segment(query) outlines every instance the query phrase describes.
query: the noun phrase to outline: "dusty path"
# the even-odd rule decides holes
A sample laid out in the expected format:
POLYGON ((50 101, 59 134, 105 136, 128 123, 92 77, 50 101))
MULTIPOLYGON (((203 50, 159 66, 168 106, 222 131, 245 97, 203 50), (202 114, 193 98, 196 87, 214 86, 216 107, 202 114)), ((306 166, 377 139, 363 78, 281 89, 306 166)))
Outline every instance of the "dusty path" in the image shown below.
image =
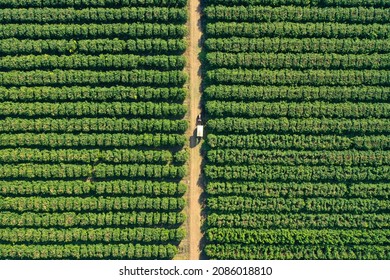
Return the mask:
MULTIPOLYGON (((193 134, 196 128, 196 117, 201 111, 201 72, 200 74, 201 64, 198 57, 200 51, 201 39, 202 35, 201 28, 201 13, 200 0, 189 0, 189 35, 190 41, 189 52, 190 100, 190 132, 193 134)), ((190 260, 200 260, 200 243, 202 238, 201 225, 201 207, 200 200, 202 192, 201 171, 201 166, 202 158, 200 152, 200 144, 196 145, 196 140, 193 135, 190 140, 191 141, 190 164, 189 208, 189 256, 190 260)))

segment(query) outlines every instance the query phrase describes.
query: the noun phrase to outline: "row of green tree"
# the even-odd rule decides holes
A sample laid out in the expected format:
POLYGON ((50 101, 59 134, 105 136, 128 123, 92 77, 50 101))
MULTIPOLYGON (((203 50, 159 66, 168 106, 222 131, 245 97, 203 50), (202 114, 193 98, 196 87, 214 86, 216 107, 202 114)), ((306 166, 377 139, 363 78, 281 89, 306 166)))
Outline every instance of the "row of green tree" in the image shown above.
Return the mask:
POLYGON ((171 244, 163 245, 149 245, 131 244, 127 243, 125 244, 81 244, 73 245, 69 244, 41 245, 24 245, 0 244, 0 254, 3 259, 29 260, 36 259, 42 260, 69 259, 100 259, 104 260, 113 259, 121 259, 125 260, 134 259, 138 259, 142 260, 149 259, 157 259, 161 260, 168 259, 172 259, 176 254, 178 250, 176 246, 171 244))
POLYGON ((354 245, 390 245, 390 230, 381 229, 359 230, 358 229, 352 230, 329 229, 315 230, 310 229, 300 230, 287 229, 265 230, 258 230, 235 228, 208 228, 206 236, 209 242, 226 244, 227 243, 254 244, 258 245, 262 244, 273 245, 335 245, 343 246, 354 245))
POLYGON ((113 24, 51 24, 47 25, 33 24, 6 24, 0 25, 0 39, 12 38, 27 39, 62 39, 66 38, 70 39, 97 38, 105 37, 116 38, 118 37, 127 39, 130 38, 183 38, 187 33, 187 29, 185 25, 181 24, 168 24, 146 23, 115 23, 113 24))
MULTIPOLYGON (((390 73, 386 70, 367 70, 363 71, 359 70, 308 70, 302 71, 285 69, 281 70, 264 70, 242 69, 232 69, 221 68, 207 71, 205 79, 207 83, 216 84, 254 85, 301 86, 383 86, 387 87, 390 86, 390 73)), ((22 74, 17 72, 15 73, 11 72, 10 76, 3 74, 0 78, 11 78, 15 74, 22 74)), ((172 83, 178 82, 176 78, 172 83)), ((142 80, 143 84, 149 82, 142 80)), ((9 81, 8 83, 13 84, 13 81, 9 81)), ((23 80, 22 85, 25 85, 23 80)))
POLYGON ((46 212, 50 213, 63 212, 97 212, 124 211, 126 212, 131 210, 164 211, 176 211, 180 212, 185 206, 185 200, 182 198, 164 197, 160 198, 152 198, 143 196, 145 197, 59 197, 5 197, 1 197, 0 204, 0 210, 14 212, 46 212))
POLYGON ((164 103, 152 102, 104 102, 100 103, 78 102, 45 103, 41 102, 27 103, 1 102, 0 105, 0 116, 5 117, 79 117, 94 117, 98 116, 103 117, 131 117, 154 118, 179 119, 183 118, 187 110, 187 107, 181 104, 162 102, 164 103))
POLYGON ((304 166, 300 165, 292 166, 268 165, 261 165, 221 166, 207 165, 205 168, 206 177, 212 180, 237 180, 241 181, 246 180, 264 182, 264 181, 297 182, 333 182, 337 181, 360 182, 366 182, 385 181, 390 179, 390 165, 385 165, 372 167, 352 166, 304 166))
POLYGON ((340 38, 351 38, 356 37, 362 39, 386 39, 390 37, 390 26, 386 24, 367 24, 369 25, 359 24, 331 23, 293 23, 289 22, 257 23, 218 22, 216 23, 207 23, 205 31, 208 36, 215 37, 226 37, 237 36, 255 38, 271 36, 269 37, 280 37, 303 38, 311 37, 340 38))
POLYGON ((310 198, 306 199, 298 198, 252 198, 240 196, 229 196, 227 197, 211 197, 207 199, 208 207, 214 212, 231 213, 229 212, 244 213, 266 213, 270 214, 279 213, 277 214, 285 213, 289 214, 296 213, 329 213, 333 214, 338 213, 359 214, 376 213, 386 214, 390 209, 390 200, 373 199, 351 198, 347 199, 343 198, 310 198))
POLYGON ((48 118, 38 119, 29 119, 7 118, 0 121, 0 132, 4 133, 27 132, 36 133, 59 132, 72 133, 81 132, 85 133, 104 132, 121 132, 119 133, 130 132, 135 134, 146 133, 157 133, 161 132, 182 133, 187 130, 188 124, 186 120, 149 119, 143 119, 107 118, 79 118, 57 119, 48 118))
POLYGON ((354 136, 350 137, 343 135, 308 135, 286 134, 259 134, 237 135, 222 135, 208 134, 207 139, 207 144, 212 148, 230 148, 253 149, 264 149, 269 150, 273 149, 288 150, 306 150, 310 151, 329 150, 346 150, 350 149, 361 150, 390 150, 390 139, 385 135, 371 136, 367 135, 361 136, 354 136))
POLYGON ((0 223, 1 227, 12 228, 22 227, 23 228, 48 228, 52 227, 59 228, 80 227, 97 228, 109 226, 123 227, 146 226, 144 227, 169 226, 180 226, 186 219, 185 215, 181 212, 149 212, 135 211, 115 212, 105 211, 107 212, 95 213, 91 212, 83 213, 70 212, 52 213, 42 213, 26 212, 22 213, 10 212, 4 212, 0 213, 0 223))
POLYGON ((30 9, 8 9, 10 8, 0 9, 0 23, 4 24, 9 23, 39 23, 43 24, 54 23, 80 23, 95 22, 99 23, 108 22, 141 22, 164 23, 185 23, 187 19, 187 14, 186 9, 162 7, 149 7, 145 8, 141 7, 100 8, 87 8, 83 9, 67 8, 60 9, 56 8, 41 8, 37 7, 33 9, 29 8, 30 9))
MULTIPOLYGON (((390 44, 389 40, 383 39, 370 39, 348 38, 290 38, 276 37, 270 38, 268 37, 262 38, 229 37, 231 38, 207 38, 205 41, 205 48, 209 51, 218 51, 234 53, 247 52, 285 53, 327 53, 350 54, 363 54, 388 53, 390 50, 390 44)), ((0 49, 2 52, 1 43, 0 45, 0 49)))
MULTIPOLYGON (((213 4, 232 5, 232 6, 237 5, 260 5, 281 6, 285 5, 302 6, 338 7, 390 7, 390 3, 386 0, 208 0, 209 5, 213 4)), ((17 1, 15 0, 5 0, 8 1, 17 1)), ((46 1, 42 0, 40 1, 46 1)))
POLYGON ((88 229, 79 228, 57 229, 51 228, 47 229, 17 228, 10 229, 10 228, 0 229, 0 240, 2 244, 13 243, 11 244, 26 243, 30 244, 49 243, 55 244, 74 243, 89 243, 107 243, 111 244, 116 243, 155 243, 178 242, 186 236, 183 228, 175 229, 153 228, 114 228, 104 227, 106 228, 88 229))
MULTIPOLYGON (((208 121, 207 125, 210 132, 223 134, 270 133, 275 133, 302 134, 313 135, 332 134, 343 135, 348 134, 363 135, 380 134, 387 133, 390 129, 390 123, 387 118, 377 119, 378 118, 356 119, 346 119, 342 118, 338 119, 320 118, 255 118, 251 119, 243 118, 227 118, 212 119, 208 121)), ((0 121, 0 128, 5 127, 1 125, 0 121)))
POLYGON ((388 229, 390 224, 390 215, 377 213, 366 214, 357 214, 345 213, 341 214, 331 213, 317 213, 313 214, 303 213, 290 213, 284 214, 274 213, 270 214, 258 213, 233 213, 221 214, 213 213, 209 215, 208 214, 206 223, 208 227, 233 228, 266 229, 276 229, 280 228, 287 229, 331 229, 388 229))
POLYGON ((69 148, 74 147, 78 148, 82 147, 97 148, 95 147, 118 148, 140 148, 149 147, 153 148, 168 147, 166 148, 182 147, 186 141, 185 135, 172 133, 166 134, 131 134, 127 133, 123 134, 119 133, 107 133, 69 134, 44 133, 40 134, 32 133, 22 133, 20 134, 0 134, 0 147, 11 147, 15 148, 24 147, 44 147, 53 149, 56 148, 69 148))
MULTIPOLYGON (((388 69, 390 66, 390 54, 378 54, 360 55, 350 54, 346 55, 334 54, 300 53, 301 54, 291 53, 264 53, 260 52, 252 53, 235 53, 213 52, 207 52, 206 59, 209 67, 214 68, 251 68, 255 69, 264 68, 272 70, 279 69, 292 69, 296 70, 317 69, 321 70, 330 69, 338 70, 347 69, 359 70, 372 69, 388 69)), ((168 70, 180 65, 167 65, 163 63, 161 69, 168 70)), ((139 63, 140 67, 148 67, 147 61, 143 65, 141 61, 139 63)), ((126 58, 129 60, 135 64, 139 61, 131 58, 126 58)), ((6 60, 0 67, 5 66, 8 61, 6 60)), ((113 62, 109 67, 115 67, 113 62)), ((18 66, 17 62, 14 62, 16 67, 18 66)), ((166 61, 168 58, 160 59, 166 61)))
POLYGON ((12 196, 14 195, 23 196, 39 195, 46 196, 61 196, 84 195, 119 195, 128 194, 132 196, 148 195, 152 197, 163 196, 182 196, 186 191, 186 185, 180 183, 142 180, 134 181, 120 180, 108 181, 88 182, 79 180, 65 181, 41 181, 36 180, 32 181, 0 181, 0 194, 12 196))
POLYGON ((354 184, 338 183, 319 183, 307 182, 303 183, 289 182, 284 183, 282 182, 243 182, 222 182, 214 181, 208 183, 206 187, 207 194, 211 196, 236 195, 244 195, 250 197, 334 197, 344 197, 367 198, 381 198, 386 199, 390 197, 390 186, 385 183, 358 183, 354 184))
MULTIPOLYGON (((185 65, 185 58, 182 56, 168 56, 164 55, 150 56, 143 56, 127 54, 102 54, 98 56, 94 56, 82 54, 77 54, 70 56, 62 55, 64 56, 45 55, 37 56, 33 55, 21 56, 4 56, 0 61, 0 71, 21 70, 33 70, 37 69, 41 70, 50 69, 84 69, 95 70, 93 69, 106 70, 119 69, 123 70, 140 69, 177 70, 181 70, 185 65)), ((374 66, 370 68, 375 68, 374 66)))
MULTIPOLYGON (((213 6, 214 5, 205 7, 205 14, 207 21, 227 21, 240 22, 244 21, 249 22, 327 22, 358 23, 366 24, 373 23, 389 23, 390 14, 389 10, 381 8, 350 7, 346 8, 342 7, 327 7, 327 8, 315 6, 282 6, 278 7, 262 6, 223 6, 221 5, 213 6)), ((230 5, 230 2, 225 4, 230 5)))
MULTIPOLYGON (((390 87, 372 86, 347 87, 345 86, 262 86, 226 85, 211 85, 204 89, 204 95, 207 100, 211 100, 215 99, 220 100, 255 101, 279 101, 283 100, 288 101, 316 101, 343 102, 350 101, 357 102, 361 101, 370 102, 386 102, 390 101, 390 87)), ((7 100, 8 91, 3 91, 0 87, 0 92, 5 94, 4 100, 7 100)))
MULTIPOLYGON (((319 165, 350 166, 373 166, 390 165, 390 151, 356 151, 352 150, 342 151, 287 151, 273 150, 269 151, 255 150, 229 149, 214 149, 207 152, 207 159, 210 164, 233 165, 246 165, 250 164, 267 165, 284 165, 288 166, 303 165, 315 166, 319 165)), ((16 159, 17 155, 13 157, 16 159)), ((5 159, 3 162, 7 162, 5 159)))
POLYGON ((81 39, 77 41, 73 40, 57 40, 49 39, 45 40, 40 39, 36 40, 22 40, 14 38, 0 40, 0 53, 6 55, 52 54, 67 55, 75 53, 96 54, 94 55, 105 53, 109 54, 132 53, 139 54, 137 53, 158 54, 180 54, 184 52, 186 48, 186 42, 182 39, 164 39, 160 38, 144 39, 121 40, 117 38, 111 39, 92 39, 94 40, 81 39))
MULTIPOLYGON (((51 102, 76 101, 151 101, 165 101, 181 103, 183 102, 187 94, 186 90, 184 88, 176 87, 168 87, 155 88, 146 86, 134 87, 119 86, 105 87, 92 87, 86 86, 82 87, 78 86, 62 87, 39 86, 37 87, 0 87, 0 100, 3 102, 7 101, 28 102, 43 102, 47 101, 51 102)), ((372 96, 379 95, 379 93, 375 94, 373 89, 372 96)))
POLYGON ((76 149, 45 150, 39 149, 20 148, 16 149, 2 149, 0 155, 0 163, 20 163, 24 162, 43 163, 94 163, 98 162, 119 163, 159 163, 166 164, 172 162, 174 158, 173 154, 167 150, 142 150, 120 149, 110 150, 88 149, 76 149))
POLYGON ((155 6, 162 7, 183 7, 187 5, 187 0, 1 0, 0 7, 12 7, 10 8, 19 7, 56 7, 60 8, 69 7, 81 8, 86 7, 116 7, 120 6, 141 7, 155 6))
POLYGON ((382 246, 378 245, 347 245, 343 246, 333 245, 301 245, 259 246, 235 244, 207 244, 204 249, 207 256, 211 259, 247 260, 271 259, 272 260, 350 260, 385 260, 390 259, 390 246, 386 245, 382 246))
POLYGON ((288 102, 284 101, 280 102, 276 101, 270 102, 237 102, 215 101, 207 101, 206 108, 208 114, 214 118, 223 117, 270 117, 306 118, 346 118, 350 119, 369 118, 386 118, 390 113, 390 103, 373 103, 359 102, 337 103, 331 103, 318 101, 306 102, 288 102))
MULTIPOLYGON (((106 85, 111 86, 115 85, 142 86, 161 86, 165 87, 170 86, 183 86, 187 79, 186 74, 182 71, 161 71, 153 70, 111 71, 70 70, 56 70, 50 71, 35 70, 26 72, 20 71, 0 72, 0 84, 7 87, 18 86, 73 86, 77 85, 86 86, 93 86, 106 85)), ((375 74, 380 74, 380 72, 375 74)))

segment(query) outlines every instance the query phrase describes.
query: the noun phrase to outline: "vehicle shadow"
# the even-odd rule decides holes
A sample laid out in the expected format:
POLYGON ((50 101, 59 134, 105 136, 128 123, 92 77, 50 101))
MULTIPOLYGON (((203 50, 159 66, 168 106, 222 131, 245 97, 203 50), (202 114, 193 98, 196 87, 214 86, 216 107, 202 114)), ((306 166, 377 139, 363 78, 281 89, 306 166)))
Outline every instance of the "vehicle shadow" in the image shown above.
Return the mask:
POLYGON ((190 140, 190 148, 192 148, 196 147, 199 143, 197 136, 197 129, 195 128, 189 140, 190 140))

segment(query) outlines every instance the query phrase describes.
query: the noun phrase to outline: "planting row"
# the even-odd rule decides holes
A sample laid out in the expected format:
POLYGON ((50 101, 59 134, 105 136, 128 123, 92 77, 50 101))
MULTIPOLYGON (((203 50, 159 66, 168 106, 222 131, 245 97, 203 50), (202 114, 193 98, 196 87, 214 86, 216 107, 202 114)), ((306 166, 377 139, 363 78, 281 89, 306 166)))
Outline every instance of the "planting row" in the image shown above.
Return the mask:
MULTIPOLYGON (((209 51, 218 51, 234 53, 247 52, 285 53, 327 53, 350 54, 365 54, 386 53, 390 52, 390 44, 389 40, 371 39, 345 38, 301 38, 297 39, 293 38, 281 38, 277 37, 271 38, 255 38, 233 37, 227 38, 207 38, 205 41, 205 48, 209 51)), ((3 51, 3 50, 0 44, 0 50, 3 51)))
POLYGON ((360 183, 355 184, 337 183, 314 183, 310 182, 302 183, 286 182, 288 183, 272 182, 263 183, 261 182, 219 182, 214 181, 207 184, 206 190, 209 196, 238 195, 244 195, 250 197, 317 197, 336 197, 379 198, 386 199, 390 197, 390 186, 385 183, 372 184, 360 183))
POLYGON ((0 39, 12 38, 27 39, 62 39, 67 38, 69 39, 98 38, 104 37, 115 38, 119 37, 124 38, 183 38, 186 34, 186 28, 184 25, 164 24, 142 23, 116 23, 112 24, 52 24, 48 25, 32 24, 12 24, 0 25, 0 39))
POLYGON ((97 116, 114 117, 128 117, 163 118, 167 119, 182 118, 185 114, 187 108, 181 104, 177 104, 150 102, 137 102, 133 103, 117 102, 89 103, 90 102, 68 103, 64 102, 58 103, 18 103, 4 102, 0 104, 0 117, 43 117, 47 116, 52 117, 93 117, 97 116))
POLYGON ((133 133, 158 132, 182 133, 186 131, 188 124, 185 120, 136 119, 114 118, 91 118, 57 119, 46 118, 42 119, 27 119, 7 118, 0 121, 0 132, 6 133, 25 132, 39 133, 40 132, 65 132, 69 133, 82 132, 88 133, 99 132, 129 132, 133 133))
POLYGON ((186 190, 186 185, 172 182, 148 181, 132 181, 116 180, 114 181, 87 182, 83 181, 12 181, 0 181, 0 194, 5 195, 14 196, 12 195, 25 196, 36 195, 51 196, 86 195, 90 194, 97 195, 115 195, 128 194, 132 196, 146 195, 153 196, 180 196, 184 194, 186 190))
MULTIPOLYGON (((273 70, 278 69, 293 69, 297 70, 314 69, 341 69, 353 69, 357 70, 372 69, 388 69, 390 66, 390 55, 386 54, 380 55, 360 55, 350 54, 346 55, 330 54, 324 54, 306 53, 302 54, 288 53, 284 54, 264 53, 236 53, 210 52, 206 55, 207 62, 211 68, 240 68, 240 67, 257 69, 264 68, 273 70)), ((172 70, 176 65, 167 65, 167 69, 171 66, 172 70)), ((133 58, 134 63, 136 63, 133 58)))
POLYGON ((48 163, 93 163, 98 162, 121 163, 169 163, 174 160, 174 157, 170 151, 164 150, 133 150, 129 149, 117 150, 108 150, 102 151, 98 149, 80 150, 81 149, 75 150, 70 149, 62 150, 52 150, 30 149, 2 149, 0 156, 0 163, 7 163, 34 162, 41 163, 39 162, 48 163))
POLYGON ((75 7, 79 8, 88 7, 114 7, 121 6, 140 7, 149 6, 166 7, 164 6, 173 7, 185 7, 187 3, 187 0, 1 0, 0 7, 55 7, 59 8, 68 7, 75 7))
POLYGON ((137 210, 160 211, 181 211, 185 205, 185 200, 182 198, 172 198, 166 197, 160 198, 138 197, 87 197, 83 198, 77 197, 54 197, 49 198, 41 197, 17 197, 13 198, 9 197, 5 198, 0 199, 0 210, 3 211, 30 212, 70 212, 105 212, 122 210, 123 211, 137 210))
POLYGON ((310 102, 301 102, 297 103, 293 102, 279 102, 275 101, 271 102, 235 102, 213 101, 208 101, 206 105, 206 109, 209 115, 216 118, 223 117, 230 117, 232 116, 254 118, 252 117, 276 117, 303 118, 318 118, 322 117, 331 118, 349 118, 356 119, 372 117, 375 118, 386 118, 390 113, 390 103, 351 103, 338 103, 318 102, 314 101, 310 102))
MULTIPOLYGON (((181 103, 184 99, 186 95, 186 90, 182 88, 170 87, 171 88, 135 87, 137 88, 123 86, 101 87, 81 87, 77 86, 71 87, 55 87, 44 86, 40 87, 12 87, 10 88, 0 87, 0 99, 2 102, 7 101, 37 102, 48 101, 122 101, 169 101, 170 103, 177 102, 181 103)), ((381 92, 379 89, 377 93, 378 94, 372 93, 373 96, 382 96, 381 92)), ((384 98, 388 96, 382 90, 384 98)))
POLYGON ((113 8, 88 8, 84 9, 66 8, 62 9, 54 8, 39 8, 37 7, 33 9, 0 9, 0 23, 4 24, 8 23, 83 23, 96 22, 100 23, 107 22, 150 22, 185 23, 187 18, 186 10, 177 8, 155 7, 141 8, 143 7, 123 7, 115 9, 113 8))
POLYGON ((361 150, 390 150, 390 138, 384 135, 374 136, 359 136, 349 137, 345 135, 340 136, 332 135, 304 135, 290 134, 286 135, 276 134, 260 134, 238 135, 221 135, 209 134, 207 137, 207 143, 212 148, 230 148, 253 149, 263 149, 270 150, 274 149, 283 150, 310 150, 314 151, 319 150, 346 150, 350 149, 361 150))
POLYGON ((156 165, 141 165, 137 164, 131 165, 126 165, 122 164, 116 165, 99 164, 94 167, 87 165, 65 164, 37 164, 25 163, 27 164, 9 165, 0 165, 0 178, 13 179, 20 179, 24 178, 35 179, 68 179, 89 178, 93 176, 96 178, 141 178, 150 178, 159 179, 163 178, 168 179, 180 179, 185 176, 186 170, 184 166, 156 165))
POLYGON ((292 118, 279 118, 275 119, 271 118, 255 118, 251 119, 243 118, 228 118, 213 119, 207 122, 209 131, 213 133, 226 134, 233 133, 237 134, 256 133, 268 133, 273 132, 293 134, 298 134, 300 133, 309 135, 328 134, 336 134, 340 135, 351 134, 367 135, 374 134, 380 134, 387 133, 390 129, 390 123, 387 118, 379 119, 372 118, 362 119, 338 119, 316 118, 304 118, 300 119, 292 118))
POLYGON ((336 198, 310 198, 306 199, 294 198, 287 199, 281 198, 253 198, 238 196, 230 196, 228 197, 214 197, 208 198, 207 202, 210 209, 218 213, 220 212, 227 213, 231 212, 244 213, 266 213, 270 214, 279 213, 298 213, 305 212, 306 214, 311 213, 328 213, 332 214, 339 213, 356 214, 379 213, 386 214, 390 209, 390 200, 368 199, 354 198, 350 199, 336 198))
MULTIPOLYGON (((295 86, 368 86, 390 86, 390 72, 386 70, 367 70, 363 71, 355 70, 308 70, 304 71, 290 70, 264 70, 242 69, 232 69, 220 68, 213 70, 207 71, 206 76, 206 81, 210 83, 219 84, 233 84, 237 85, 241 84, 252 85, 273 85, 284 86, 288 85, 295 86)), ((1 72, 0 78, 13 78, 17 72, 8 76, 1 72)), ((173 78, 173 84, 178 78, 173 78)), ((12 81, 4 83, 7 84, 12 83, 12 81)))
POLYGON ((121 40, 116 38, 112 39, 100 39, 88 40, 82 39, 77 41, 73 40, 21 40, 14 38, 0 40, 0 53, 6 55, 14 55, 49 54, 57 54, 68 55, 76 53, 91 54, 99 55, 102 54, 138 53, 157 54, 181 53, 185 51, 186 47, 186 42, 181 39, 163 39, 159 38, 147 39, 121 40))
MULTIPOLYGON (((285 5, 304 6, 312 6, 349 7, 390 7, 390 3, 387 2, 387 0, 208 0, 209 5, 213 4, 232 5, 262 5, 281 6, 285 5)), ((9 1, 17 1, 15 0, 6 0, 9 1)), ((42 0, 40 1, 46 1, 42 0)))
POLYGON ((328 229, 332 228, 337 229, 390 229, 390 216, 386 214, 353 214, 349 213, 345 214, 329 214, 325 213, 313 214, 302 213, 276 214, 239 213, 231 214, 219 214, 213 213, 207 217, 207 224, 209 227, 230 228, 272 229, 304 229, 308 228, 313 229, 328 229))
MULTIPOLYGON (((360 101, 369 102, 383 102, 390 101, 390 91, 389 87, 374 87, 370 86, 350 87, 324 86, 315 87, 305 86, 298 87, 296 86, 255 86, 233 85, 214 85, 206 88, 204 92, 206 99, 211 100, 215 99, 223 101, 224 100, 260 101, 278 101, 282 100, 291 101, 313 101, 320 100, 324 101, 341 102, 351 101, 356 102, 360 101)), ((12 97, 16 95, 16 93, 11 95, 12 97)), ((209 106, 208 101, 205 106, 209 106)), ((2 92, 1 87, 0 92, 2 92)))
POLYGON ((227 259, 250 260, 268 259, 285 260, 343 260, 347 259, 362 260, 386 260, 390 258, 390 246, 386 245, 382 246, 378 245, 349 245, 345 246, 325 245, 303 245, 259 246, 235 244, 210 244, 205 247, 206 254, 212 259, 227 259))
POLYGON ((105 260, 112 259, 122 259, 126 260, 133 259, 139 259, 143 260, 148 259, 172 259, 178 251, 176 246, 170 244, 164 245, 150 245, 130 244, 80 244, 74 245, 68 244, 64 245, 60 244, 52 245, 20 245, 0 244, 0 254, 3 259, 25 259, 29 260, 34 259, 46 259, 50 260, 57 259, 101 259, 105 260))
POLYGON ((17 228, 15 227, 27 228, 31 227, 36 228, 45 228, 54 227, 59 228, 82 227, 86 227, 91 228, 111 226, 122 227, 142 226, 149 227, 162 226, 166 225, 178 227, 185 221, 186 218, 182 212, 142 212, 138 211, 112 212, 107 211, 100 213, 80 213, 72 212, 50 213, 41 213, 25 212, 21 213, 9 212, 4 212, 0 213, 0 227, 6 227, 17 228))
POLYGON ((84 147, 95 148, 93 147, 116 148, 128 148, 132 147, 141 148, 149 147, 151 148, 168 147, 172 148, 177 147, 182 147, 185 143, 186 139, 184 135, 174 134, 127 134, 111 133, 107 134, 101 133, 97 134, 93 133, 74 135, 76 134, 64 134, 46 133, 42 134, 26 133, 21 134, 0 134, 0 147, 11 147, 15 148, 26 147, 35 147, 40 148, 45 147, 53 149, 53 148, 74 147, 79 148, 84 147))
POLYGON ((7 243, 18 244, 25 243, 32 244, 43 243, 47 244, 49 243, 54 244, 59 243, 63 244, 70 243, 85 243, 89 244, 94 243, 106 243, 113 244, 121 242, 129 243, 133 242, 142 243, 156 243, 179 242, 185 235, 183 229, 142 228, 135 228, 131 229, 121 228, 106 228, 100 229, 84 229, 80 228, 62 229, 25 229, 21 228, 11 229, 0 229, 0 240, 2 244, 7 243))
MULTIPOLYGON (((277 150, 267 151, 258 150, 226 149, 214 149, 207 152, 207 160, 212 164, 230 165, 231 164, 236 165, 240 164, 245 165, 255 164, 262 165, 284 165, 288 166, 305 165, 325 165, 356 166, 373 166, 390 165, 390 151, 378 151, 374 152, 370 151, 325 151, 281 151, 277 150)), ((17 158, 16 154, 13 158, 17 158)), ((8 157, 11 158, 10 154, 8 157)))
POLYGON ((168 56, 164 55, 154 56, 124 55, 116 55, 107 54, 97 56, 83 55, 61 56, 50 56, 46 55, 38 56, 31 55, 14 57, 16 56, 9 56, 3 57, 0 61, 0 71, 14 70, 55 69, 59 68, 64 69, 91 69, 102 69, 106 70, 115 69, 122 69, 126 70, 135 69, 144 69, 176 70, 184 68, 185 60, 183 56, 168 56))
POLYGON ((378 229, 380 230, 331 230, 333 229, 315 230, 308 229, 302 230, 283 229, 275 230, 254 230, 242 229, 210 228, 207 233, 207 238, 210 242, 221 243, 229 242, 233 243, 250 244, 289 245, 319 245, 328 244, 344 246, 353 245, 389 245, 390 241, 390 230, 378 229))
MULTIPOLYGON (((291 182, 291 181, 298 182, 348 181, 353 182, 380 181, 385 181, 390 179, 390 165, 383 165, 375 167, 335 166, 303 166, 299 165, 293 166, 269 166, 265 165, 223 166, 206 165, 205 170, 205 175, 211 180, 252 180, 261 182, 268 181, 291 182)), ((4 175, 6 170, 2 171, 4 175)))
POLYGON ((205 8, 205 15, 208 21, 218 21, 263 22, 285 22, 289 21, 294 22, 332 22, 355 23, 388 23, 390 19, 390 10, 381 8, 382 9, 359 7, 348 8, 338 7, 330 7, 326 8, 313 6, 309 7, 295 6, 282 6, 278 7, 262 6, 219 6, 209 6, 205 8))
MULTIPOLYGON (((21 71, 0 72, 0 84, 7 87, 14 86, 53 86, 68 85, 72 86, 77 85, 92 85, 96 86, 103 85, 122 85, 143 86, 147 85, 154 86, 182 86, 186 80, 186 75, 181 71, 165 71, 165 72, 153 70, 114 71, 104 71, 78 70, 57 70, 47 71, 38 70, 25 72, 21 71)), ((377 71, 373 74, 379 75, 382 73, 377 71)))
MULTIPOLYGON (((209 36, 216 37, 224 37, 237 36, 255 38, 268 37, 278 37, 301 38, 313 37, 317 38, 321 37, 330 38, 351 38, 356 37, 362 39, 366 38, 369 39, 385 39, 390 37, 390 26, 385 24, 371 24, 367 25, 359 24, 329 23, 293 23, 289 22, 257 23, 218 22, 216 23, 208 23, 206 26, 206 32, 209 36)), ((0 29, 0 36, 3 36, 9 32, 0 29)))

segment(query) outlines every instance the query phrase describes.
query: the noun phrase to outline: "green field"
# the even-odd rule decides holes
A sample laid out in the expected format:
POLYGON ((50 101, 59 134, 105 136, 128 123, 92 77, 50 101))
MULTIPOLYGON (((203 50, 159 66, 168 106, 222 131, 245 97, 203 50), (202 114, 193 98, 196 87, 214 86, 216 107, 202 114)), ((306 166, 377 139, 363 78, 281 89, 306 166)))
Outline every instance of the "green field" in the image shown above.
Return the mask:
POLYGON ((207 0, 205 10, 205 92, 208 137, 206 147, 207 209, 205 254, 212 259, 390 259, 390 39, 390 13, 388 1, 374 0, 207 0))
POLYGON ((0 0, 0 259, 195 259, 381 259, 390 260, 390 2, 386 0, 46 0, 45 0, 0 0), (205 140, 197 139, 196 125, 204 124, 205 140), (202 108, 201 120, 195 119, 202 108))
POLYGON ((184 105, 186 75, 183 71, 185 63, 184 58, 187 14, 186 1, 106 0, 63 0, 59 1, 3 0, 0 6, 0 259, 172 259, 178 251, 177 246, 186 234, 183 228, 186 186, 180 182, 187 172, 185 167, 186 153, 183 149, 188 121, 182 119, 187 111, 184 105))

